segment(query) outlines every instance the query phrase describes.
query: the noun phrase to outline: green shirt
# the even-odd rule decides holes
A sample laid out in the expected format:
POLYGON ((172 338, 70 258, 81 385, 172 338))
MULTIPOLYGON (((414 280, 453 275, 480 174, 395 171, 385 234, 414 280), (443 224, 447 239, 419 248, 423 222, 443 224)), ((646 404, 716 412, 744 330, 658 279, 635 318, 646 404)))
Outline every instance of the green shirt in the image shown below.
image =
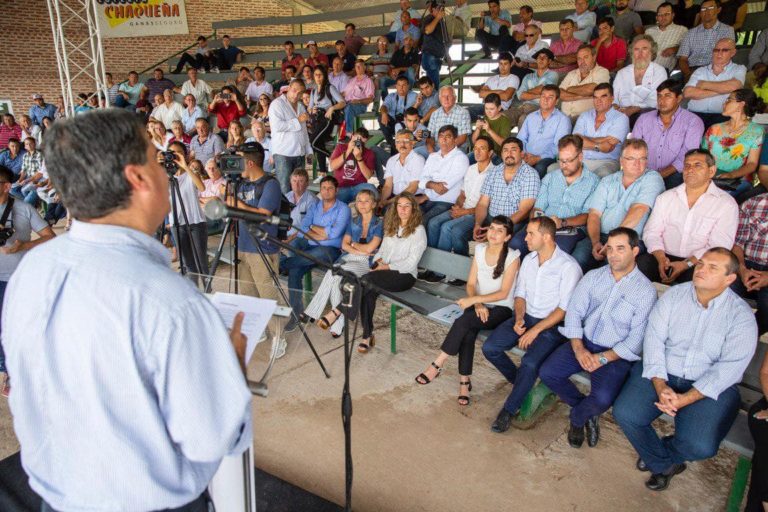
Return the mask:
MULTIPOLYGON (((510 119, 504 115, 500 115, 497 119, 493 120, 486 118, 485 119, 495 133, 503 139, 507 138, 510 134, 512 128, 510 119)), ((494 142, 493 150, 497 155, 501 156, 501 146, 494 142)), ((480 135, 489 135, 484 128, 480 133, 480 135)))

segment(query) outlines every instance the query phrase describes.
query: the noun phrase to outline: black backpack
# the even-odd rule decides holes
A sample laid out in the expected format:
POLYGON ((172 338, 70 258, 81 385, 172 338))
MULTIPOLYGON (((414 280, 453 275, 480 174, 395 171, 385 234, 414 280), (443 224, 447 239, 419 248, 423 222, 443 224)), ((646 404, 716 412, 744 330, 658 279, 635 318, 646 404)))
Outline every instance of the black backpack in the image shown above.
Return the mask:
MULTIPOLYGON (((291 221, 291 216, 290 215, 295 205, 288 200, 282 192, 278 211, 274 213, 282 219, 291 221)), ((265 179, 263 178, 257 181, 253 187, 254 195, 254 199, 257 200, 261 197, 264 188, 269 181, 272 180, 278 181, 274 175, 269 174, 265 174, 265 179)), ((280 227, 278 230, 278 239, 283 240, 287 240, 287 229, 280 227)))

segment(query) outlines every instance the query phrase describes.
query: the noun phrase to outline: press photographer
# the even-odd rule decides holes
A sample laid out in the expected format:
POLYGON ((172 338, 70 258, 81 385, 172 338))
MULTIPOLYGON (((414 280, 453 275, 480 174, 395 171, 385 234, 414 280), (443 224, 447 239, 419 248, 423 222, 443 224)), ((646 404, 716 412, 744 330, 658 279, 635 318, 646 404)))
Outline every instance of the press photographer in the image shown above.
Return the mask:
MULTIPOLYGON (((54 237, 54 233, 50 226, 43 220, 32 206, 20 200, 16 200, 10 196, 11 185, 15 177, 12 171, 4 166, 0 165, 0 308, 2 307, 4 296, 9 279, 28 250, 54 237), (31 237, 32 230, 39 236, 32 242, 31 237)), ((4 374, 2 393, 7 396, 10 391, 10 383, 6 368, 2 344, 0 344, 0 373, 4 374)), ((0 332, 2 332, 2 322, 0 322, 0 332)))
POLYGON ((178 195, 174 199, 172 191, 170 201, 173 209, 168 222, 176 246, 181 256, 180 260, 183 273, 193 273, 193 281, 197 283, 197 274, 209 274, 207 251, 208 236, 206 220, 197 195, 206 190, 201 177, 192 170, 188 164, 186 147, 182 142, 172 142, 167 151, 158 153, 157 159, 160 164, 164 166, 169 175, 178 183, 178 195))
POLYGON ((69 234, 44 244, 25 256, 8 284, 3 337, 15 386, 9 402, 29 484, 45 500, 41 510, 177 511, 208 511, 205 490, 224 456, 242 453, 251 443, 251 396, 244 378, 246 338, 240 333, 242 314, 237 316, 230 334, 212 304, 188 281, 171 270, 168 251, 151 236, 169 212, 168 176, 136 115, 120 109, 108 109, 59 120, 46 133, 45 157, 50 176, 75 220, 69 234))

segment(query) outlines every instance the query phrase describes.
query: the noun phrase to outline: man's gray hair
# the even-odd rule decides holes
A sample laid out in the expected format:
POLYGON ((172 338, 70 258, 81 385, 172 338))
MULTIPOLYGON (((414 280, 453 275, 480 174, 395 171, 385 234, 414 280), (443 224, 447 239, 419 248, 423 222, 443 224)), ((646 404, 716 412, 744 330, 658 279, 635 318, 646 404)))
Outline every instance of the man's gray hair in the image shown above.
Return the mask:
POLYGON ((635 44, 641 41, 647 41, 651 46, 651 51, 652 55, 650 60, 654 62, 657 56, 658 49, 658 45, 654 38, 647 34, 639 34, 634 37, 632 41, 631 46, 630 53, 634 48, 635 44))
POLYGON ((145 129, 139 117, 123 109, 112 108, 89 112, 83 115, 62 119, 52 124, 47 133, 44 154, 47 170, 54 185, 73 217, 82 220, 101 218, 128 205, 132 191, 124 173, 125 167, 129 165, 146 165, 148 141, 145 129))

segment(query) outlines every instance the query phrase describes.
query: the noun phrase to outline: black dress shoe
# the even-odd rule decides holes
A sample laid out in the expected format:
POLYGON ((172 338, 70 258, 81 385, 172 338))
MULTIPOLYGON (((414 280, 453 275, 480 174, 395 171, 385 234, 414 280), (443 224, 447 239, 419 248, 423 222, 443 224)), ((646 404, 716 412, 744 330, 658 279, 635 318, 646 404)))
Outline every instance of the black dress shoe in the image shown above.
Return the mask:
POLYGON ((636 469, 642 472, 647 472, 651 470, 639 456, 636 463, 636 469))
POLYGON ((648 489, 656 491, 661 491, 667 489, 671 480, 674 476, 683 472, 687 468, 686 464, 682 463, 680 464, 674 464, 665 472, 658 474, 653 474, 645 484, 648 489))
POLYGON ((491 427, 491 431, 497 433, 502 433, 507 431, 510 427, 513 415, 509 413, 506 409, 502 409, 498 414, 496 419, 491 427))
POLYGON ((584 427, 577 427, 571 424, 568 433, 568 441, 571 447, 576 448, 580 448, 583 444, 585 437, 584 427))
POLYGON ((594 416, 589 418, 585 426, 586 430, 586 434, 587 442, 589 447, 595 447, 599 441, 600 433, 599 420, 599 416, 594 416))

